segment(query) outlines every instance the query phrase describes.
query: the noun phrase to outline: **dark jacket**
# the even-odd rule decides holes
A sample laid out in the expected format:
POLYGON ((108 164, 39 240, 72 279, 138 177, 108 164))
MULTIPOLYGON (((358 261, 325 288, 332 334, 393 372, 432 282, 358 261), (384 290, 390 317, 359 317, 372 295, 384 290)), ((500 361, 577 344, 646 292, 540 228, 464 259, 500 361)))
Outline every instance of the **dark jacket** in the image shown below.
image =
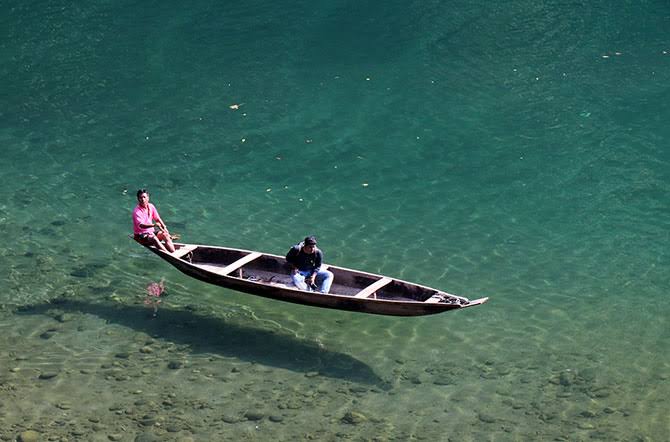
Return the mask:
POLYGON ((317 248, 313 254, 306 254, 303 250, 303 243, 300 243, 293 246, 288 252, 286 256, 286 261, 303 272, 310 271, 314 273, 318 271, 322 265, 323 255, 320 249, 317 248))

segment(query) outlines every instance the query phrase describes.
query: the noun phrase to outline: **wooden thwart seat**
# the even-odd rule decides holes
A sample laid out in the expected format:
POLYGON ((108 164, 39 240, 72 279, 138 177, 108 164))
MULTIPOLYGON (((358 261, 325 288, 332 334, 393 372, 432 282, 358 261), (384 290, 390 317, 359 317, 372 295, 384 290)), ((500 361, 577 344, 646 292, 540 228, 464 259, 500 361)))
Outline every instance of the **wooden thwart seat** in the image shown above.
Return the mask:
POLYGON ((180 259, 189 253, 197 248, 197 246, 193 245, 188 245, 176 250, 172 253, 172 257, 173 256, 180 259))
POLYGON ((363 289, 354 296, 357 298, 366 298, 381 288, 387 285, 393 281, 391 278, 384 277, 363 289))
POLYGON ((226 275, 263 255, 259 252, 252 252, 225 267, 215 273, 222 275, 226 275))

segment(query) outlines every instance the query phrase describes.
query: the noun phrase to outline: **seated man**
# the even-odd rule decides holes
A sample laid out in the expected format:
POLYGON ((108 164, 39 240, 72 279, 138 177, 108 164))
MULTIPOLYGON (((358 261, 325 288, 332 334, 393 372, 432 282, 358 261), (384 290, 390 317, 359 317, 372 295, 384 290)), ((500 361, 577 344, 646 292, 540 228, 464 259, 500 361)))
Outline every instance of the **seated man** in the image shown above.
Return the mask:
POLYGON ((309 291, 316 290, 322 293, 328 293, 333 281, 333 273, 327 270, 321 269, 323 257, 321 250, 316 247, 317 242, 315 236, 308 236, 300 243, 293 246, 286 255, 286 260, 292 268, 292 278, 294 285, 300 289, 309 291))
POLYGON ((147 190, 143 189, 137 191, 138 204, 133 211, 133 217, 134 239, 144 245, 152 245, 165 252, 174 252, 175 248, 172 241, 172 238, 165 224, 158 213, 154 205, 149 202, 149 194, 147 190), (154 227, 159 229, 158 233, 154 233, 154 227))

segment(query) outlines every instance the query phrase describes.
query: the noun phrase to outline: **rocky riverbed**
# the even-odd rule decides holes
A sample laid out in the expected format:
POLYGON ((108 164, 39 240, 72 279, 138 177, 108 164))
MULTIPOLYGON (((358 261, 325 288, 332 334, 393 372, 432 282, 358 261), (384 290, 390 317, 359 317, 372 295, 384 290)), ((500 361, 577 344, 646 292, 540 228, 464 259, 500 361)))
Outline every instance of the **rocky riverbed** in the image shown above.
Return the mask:
POLYGON ((274 321, 260 321, 244 309, 220 311, 207 305, 163 306, 155 319, 139 301, 114 300, 112 295, 94 300, 68 294, 48 303, 1 310, 0 389, 3 399, 0 405, 0 441, 139 441, 276 440, 520 440, 646 440, 644 431, 629 425, 640 411, 624 400, 627 386, 604 377, 595 367, 570 368, 552 359, 544 365, 532 361, 476 356, 467 365, 460 359, 419 360, 409 355, 397 356, 378 366, 340 350, 336 345, 289 334, 274 321))

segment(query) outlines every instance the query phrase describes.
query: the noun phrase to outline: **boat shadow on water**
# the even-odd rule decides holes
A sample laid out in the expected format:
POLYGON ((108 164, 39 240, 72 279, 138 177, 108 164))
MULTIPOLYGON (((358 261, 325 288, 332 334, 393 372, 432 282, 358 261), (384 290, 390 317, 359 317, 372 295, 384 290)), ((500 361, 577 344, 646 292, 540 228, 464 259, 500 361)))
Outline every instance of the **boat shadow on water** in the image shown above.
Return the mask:
POLYGON ((210 354, 240 359, 247 362, 287 369, 298 373, 313 374, 373 386, 386 390, 390 388, 389 384, 377 375, 368 365, 349 355, 327 349, 317 344, 273 330, 230 323, 224 318, 208 316, 188 307, 180 309, 167 307, 161 308, 158 319, 149 319, 145 306, 137 305, 125 305, 109 302, 90 302, 69 298, 59 298, 51 302, 23 307, 18 310, 18 315, 39 315, 54 316, 65 312, 75 314, 79 313, 97 316, 109 323, 121 325, 156 338, 180 345, 187 345, 191 353, 210 354))

